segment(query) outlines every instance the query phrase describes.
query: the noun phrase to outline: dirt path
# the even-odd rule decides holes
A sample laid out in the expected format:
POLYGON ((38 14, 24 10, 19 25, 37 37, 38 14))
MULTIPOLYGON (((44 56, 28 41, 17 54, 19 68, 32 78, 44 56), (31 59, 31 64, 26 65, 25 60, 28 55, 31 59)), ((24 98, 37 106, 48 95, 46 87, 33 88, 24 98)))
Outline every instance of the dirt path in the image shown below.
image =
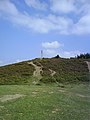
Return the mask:
POLYGON ((90 62, 86 61, 86 62, 88 66, 88 67, 90 73, 90 62))
POLYGON ((54 70, 50 69, 48 70, 51 72, 51 76, 54 76, 56 73, 54 70))
POLYGON ((33 72, 33 76, 38 78, 40 80, 42 77, 41 72, 43 72, 42 67, 43 66, 38 66, 32 62, 28 62, 28 64, 30 64, 34 66, 35 67, 35 71, 33 72))
POLYGON ((5 95, 0 98, 0 101, 3 102, 9 101, 20 98, 26 95, 18 94, 14 94, 16 95, 5 95))

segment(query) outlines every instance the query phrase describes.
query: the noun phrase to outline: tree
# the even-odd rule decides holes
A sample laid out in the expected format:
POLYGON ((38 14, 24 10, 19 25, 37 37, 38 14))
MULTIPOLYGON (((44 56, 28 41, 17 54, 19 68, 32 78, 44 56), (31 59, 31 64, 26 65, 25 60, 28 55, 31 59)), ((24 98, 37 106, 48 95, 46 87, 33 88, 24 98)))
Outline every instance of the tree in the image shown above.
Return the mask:
POLYGON ((57 55, 53 58, 61 58, 59 57, 61 56, 57 55))
POLYGON ((76 58, 79 59, 90 59, 90 54, 88 53, 84 54, 80 54, 79 56, 78 54, 76 58))

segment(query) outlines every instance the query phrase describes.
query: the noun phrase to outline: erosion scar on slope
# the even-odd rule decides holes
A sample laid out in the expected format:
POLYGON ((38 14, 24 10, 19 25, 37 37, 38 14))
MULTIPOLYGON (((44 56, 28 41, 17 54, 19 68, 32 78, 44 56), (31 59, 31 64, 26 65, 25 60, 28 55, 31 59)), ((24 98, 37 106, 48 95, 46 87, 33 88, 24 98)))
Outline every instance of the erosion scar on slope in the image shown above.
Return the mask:
POLYGON ((5 95, 1 97, 0 96, 0 101, 3 102, 9 101, 20 98, 26 95, 18 94, 14 94, 16 95, 5 95))
POLYGON ((39 79, 43 78, 42 77, 41 72, 43 72, 42 69, 42 65, 41 67, 39 66, 38 66, 32 62, 28 62, 28 64, 30 64, 34 66, 35 67, 35 71, 33 72, 33 76, 38 78, 39 79))
POLYGON ((54 76, 56 73, 54 70, 50 69, 48 70, 51 72, 51 76, 54 76))
POLYGON ((90 74, 90 62, 86 61, 86 62, 88 66, 89 72, 90 74))

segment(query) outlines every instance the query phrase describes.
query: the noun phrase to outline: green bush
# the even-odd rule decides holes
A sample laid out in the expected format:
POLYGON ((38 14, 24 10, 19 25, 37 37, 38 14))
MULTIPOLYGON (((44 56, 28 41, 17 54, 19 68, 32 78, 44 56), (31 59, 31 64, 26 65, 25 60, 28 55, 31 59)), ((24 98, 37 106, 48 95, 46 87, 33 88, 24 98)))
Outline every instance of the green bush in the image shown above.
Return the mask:
POLYGON ((40 78, 40 82, 47 83, 55 83, 55 78, 50 76, 51 77, 48 76, 47 77, 43 77, 41 80, 40 78))

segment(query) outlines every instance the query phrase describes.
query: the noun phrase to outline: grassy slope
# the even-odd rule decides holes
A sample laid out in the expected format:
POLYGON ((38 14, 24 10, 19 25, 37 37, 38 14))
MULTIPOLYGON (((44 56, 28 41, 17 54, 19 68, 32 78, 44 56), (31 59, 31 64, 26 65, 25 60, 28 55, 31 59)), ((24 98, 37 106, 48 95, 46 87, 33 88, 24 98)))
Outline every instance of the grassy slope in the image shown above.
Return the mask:
POLYGON ((72 86, 68 85, 65 86, 65 88, 61 88, 54 85, 41 86, 37 86, 19 85, 8 85, 0 86, 0 98, 4 95, 22 94, 27 96, 25 96, 23 97, 18 99, 12 100, 5 102, 0 102, 0 120, 90 120, 90 98, 90 88, 88 85, 82 84, 76 85, 72 84, 72 86))
MULTIPOLYGON (((65 83, 69 82, 70 84, 70 82, 83 81, 88 81, 87 77, 88 71, 87 65, 83 60, 71 59, 57 59, 54 58, 50 59, 41 59, 43 60, 37 59, 33 60, 34 63, 40 66, 40 62, 43 67, 43 71, 42 76, 44 77, 40 80, 45 83, 46 81, 46 83, 51 82, 56 82, 54 81, 65 83), (55 71, 57 73, 53 76, 55 77, 50 77, 50 73, 51 74, 49 69, 51 69, 55 71)), ((0 67, 0 84, 30 84, 32 81, 33 77, 33 73, 35 69, 32 65, 28 64, 26 60, 25 62, 18 63, 10 65, 4 66, 5 67, 0 67)))
POLYGON ((29 78, 30 79, 30 81, 33 74, 34 69, 35 70, 33 66, 29 64, 26 63, 28 62, 19 62, 21 63, 17 63, 15 64, 9 65, 2 67, 0 67, 0 84, 24 84, 29 82, 29 78))
POLYGON ((53 58, 51 59, 47 59, 37 60, 37 59, 33 62, 36 62, 34 63, 38 65, 38 62, 41 63, 42 67, 43 65, 43 71, 44 71, 42 75, 43 75, 43 79, 41 81, 45 82, 46 84, 46 80, 48 82, 54 82, 56 81, 60 83, 66 83, 75 82, 80 81, 78 82, 83 81, 81 82, 85 81, 84 82, 89 80, 88 77, 88 69, 87 64, 83 61, 85 60, 73 59, 60 59, 62 58, 58 59, 53 58), (53 76, 55 77, 50 77, 50 73, 51 74, 49 69, 51 69, 55 71, 57 73, 53 76))

